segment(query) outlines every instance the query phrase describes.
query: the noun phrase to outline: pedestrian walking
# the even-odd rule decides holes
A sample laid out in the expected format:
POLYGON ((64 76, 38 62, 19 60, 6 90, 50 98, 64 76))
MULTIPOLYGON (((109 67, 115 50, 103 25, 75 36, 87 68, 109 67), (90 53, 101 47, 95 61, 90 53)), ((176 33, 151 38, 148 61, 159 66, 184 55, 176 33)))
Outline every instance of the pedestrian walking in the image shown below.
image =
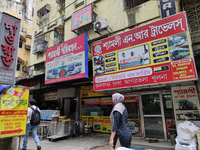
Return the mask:
POLYGON ((123 104, 122 102, 124 101, 124 97, 122 94, 116 93, 112 95, 112 99, 114 106, 110 115, 111 124, 112 128, 111 136, 110 137, 109 146, 115 148, 117 141, 118 137, 119 139, 119 141, 122 147, 130 148, 131 147, 131 143, 132 137, 131 131, 127 123, 128 113, 126 108, 123 104))
POLYGON ((28 141, 28 137, 30 130, 31 132, 37 147, 37 150, 41 150, 41 147, 39 139, 37 133, 38 125, 40 122, 40 110, 36 105, 35 107, 36 102, 35 99, 30 99, 28 104, 29 108, 28 106, 27 120, 26 131, 26 135, 24 135, 23 140, 23 146, 21 150, 26 150, 28 141), (36 114, 39 112, 39 115, 36 114))

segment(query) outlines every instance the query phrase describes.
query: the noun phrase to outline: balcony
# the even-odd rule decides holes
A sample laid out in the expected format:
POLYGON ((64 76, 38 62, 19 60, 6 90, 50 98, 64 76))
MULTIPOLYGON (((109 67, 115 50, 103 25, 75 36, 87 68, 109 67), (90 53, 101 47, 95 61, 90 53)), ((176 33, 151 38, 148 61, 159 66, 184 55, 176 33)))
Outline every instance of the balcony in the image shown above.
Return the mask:
POLYGON ((46 52, 46 50, 48 47, 48 43, 45 39, 45 35, 43 36, 42 36, 38 38, 37 37, 34 41, 33 52, 34 56, 36 54, 38 54, 46 52))

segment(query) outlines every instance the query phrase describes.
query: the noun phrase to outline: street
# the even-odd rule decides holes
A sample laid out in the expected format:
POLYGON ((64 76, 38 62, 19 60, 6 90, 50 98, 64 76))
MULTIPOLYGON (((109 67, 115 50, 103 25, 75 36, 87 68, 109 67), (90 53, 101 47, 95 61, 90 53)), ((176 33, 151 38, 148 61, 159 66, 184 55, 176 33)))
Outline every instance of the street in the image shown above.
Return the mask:
MULTIPOLYGON (((41 140, 40 139, 42 150, 57 150, 55 149, 64 150, 98 150, 95 148, 100 147, 102 148, 100 149, 103 150, 108 150, 108 143, 109 137, 110 136, 101 134, 95 135, 92 134, 91 136, 86 135, 84 136, 71 137, 58 140, 52 142, 47 139, 41 140), (101 146, 105 147, 103 149, 101 146)), ((29 136, 28 144, 27 146, 27 150, 36 150, 36 145, 32 136, 29 136)), ((23 139, 22 137, 20 146, 22 147, 23 139)))
MULTIPOLYGON (((58 140, 52 142, 47 139, 41 140, 40 139, 42 150, 108 150, 109 148, 108 143, 110 136, 109 134, 102 134, 96 133, 89 136, 89 135, 70 137, 58 140)), ((135 149, 136 150, 161 150, 173 150, 175 145, 171 145, 171 143, 169 142, 165 142, 149 143, 149 142, 142 139, 133 138, 132 140, 131 147, 134 147, 135 149)), ((27 146, 27 150, 36 150, 36 145, 32 136, 29 136, 28 144, 27 146)), ((23 141, 22 143, 23 138, 22 137, 20 146, 22 146, 23 141)))

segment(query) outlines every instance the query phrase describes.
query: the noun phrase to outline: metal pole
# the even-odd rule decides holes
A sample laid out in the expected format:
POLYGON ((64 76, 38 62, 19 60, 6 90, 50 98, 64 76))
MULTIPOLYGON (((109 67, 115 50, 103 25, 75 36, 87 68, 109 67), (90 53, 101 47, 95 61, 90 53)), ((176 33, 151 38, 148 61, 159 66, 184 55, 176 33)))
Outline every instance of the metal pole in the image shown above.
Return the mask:
POLYGON ((20 135, 19 138, 18 150, 20 150, 21 137, 20 135))

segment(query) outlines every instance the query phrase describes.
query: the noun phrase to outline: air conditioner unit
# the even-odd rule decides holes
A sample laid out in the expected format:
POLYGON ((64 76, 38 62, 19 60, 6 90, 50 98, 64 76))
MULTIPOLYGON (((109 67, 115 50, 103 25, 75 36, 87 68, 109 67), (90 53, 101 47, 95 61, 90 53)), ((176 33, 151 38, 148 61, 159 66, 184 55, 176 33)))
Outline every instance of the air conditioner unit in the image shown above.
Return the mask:
POLYGON ((101 19, 101 20, 94 22, 93 26, 94 24, 94 29, 95 33, 97 31, 103 30, 101 29, 106 29, 108 27, 106 19, 101 19))
POLYGON ((25 49, 30 50, 31 48, 31 46, 29 45, 25 45, 25 49))
POLYGON ((29 68, 27 67, 22 67, 22 71, 24 72, 28 72, 29 70, 29 68))

